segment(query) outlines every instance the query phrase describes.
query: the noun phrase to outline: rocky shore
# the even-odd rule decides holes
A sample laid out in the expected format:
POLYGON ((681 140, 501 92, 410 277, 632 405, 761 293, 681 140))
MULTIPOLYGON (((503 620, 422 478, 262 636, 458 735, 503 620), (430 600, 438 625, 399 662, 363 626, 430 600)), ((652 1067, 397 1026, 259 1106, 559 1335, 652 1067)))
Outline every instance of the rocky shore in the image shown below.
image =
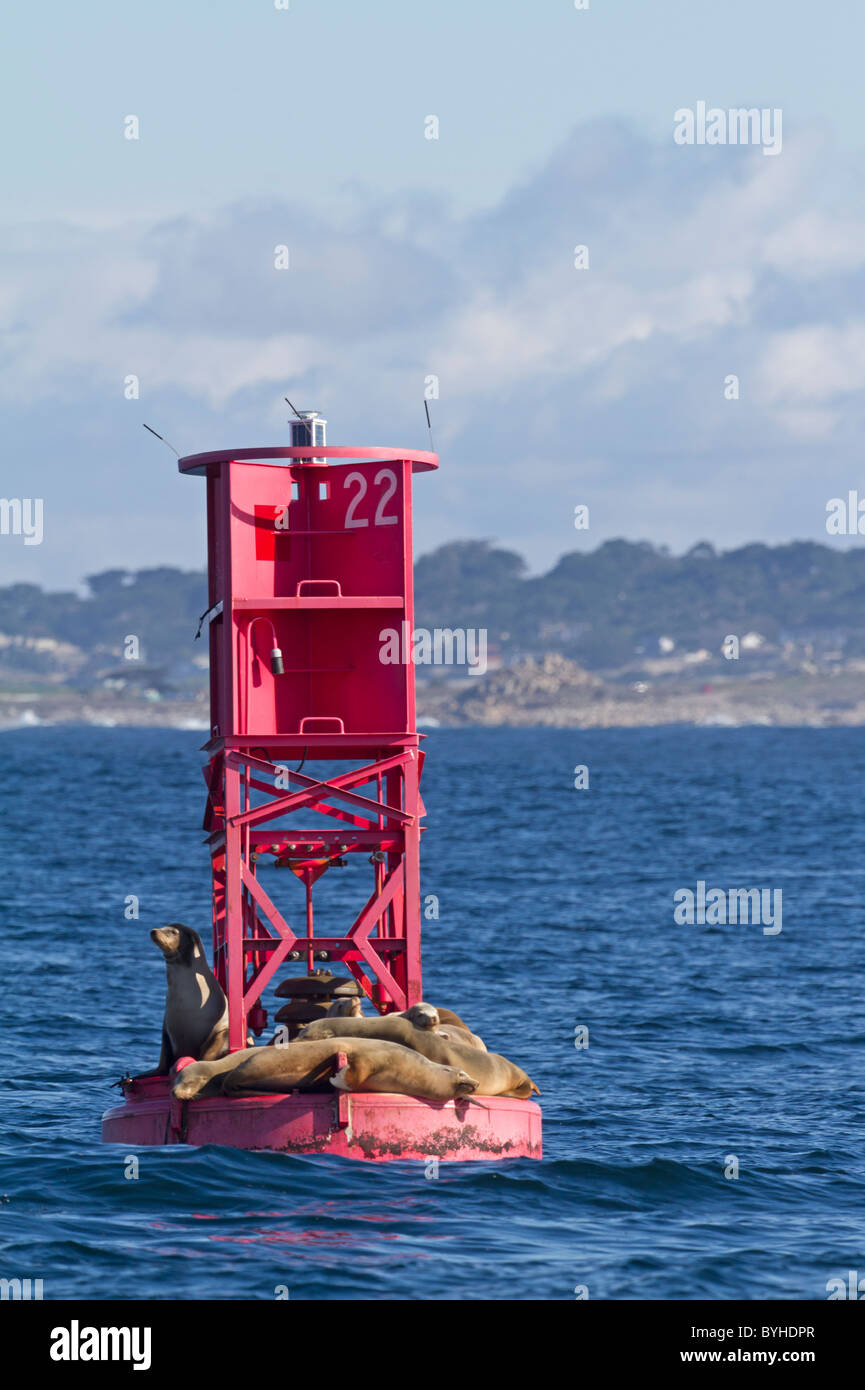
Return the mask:
POLYGON ((59 688, 49 691, 0 693, 0 731, 32 727, 65 725, 103 727, 169 727, 202 731, 202 743, 210 730, 208 698, 204 695, 194 699, 163 699, 156 701, 126 698, 102 691, 85 693, 59 688))
MULTIPOLYGON (((679 724, 735 726, 748 724, 821 727, 865 725, 865 672, 846 668, 831 674, 757 672, 747 675, 710 674, 698 679, 681 674, 656 681, 600 678, 556 653, 476 676, 423 681, 418 685, 418 720, 428 726, 607 728, 679 724)), ((56 686, 48 689, 0 693, 0 729, 62 725, 117 727, 171 727, 202 732, 202 743, 210 728, 206 694, 184 699, 146 699, 106 691, 82 692, 56 686)))
POLYGON ((514 666, 454 684, 428 681, 418 692, 419 716, 446 726, 536 726, 589 728, 644 727, 675 724, 732 726, 747 724, 820 727, 865 724, 865 675, 857 671, 825 675, 758 673, 745 677, 716 676, 698 681, 681 677, 655 683, 606 681, 555 653, 537 659, 527 658, 514 666))

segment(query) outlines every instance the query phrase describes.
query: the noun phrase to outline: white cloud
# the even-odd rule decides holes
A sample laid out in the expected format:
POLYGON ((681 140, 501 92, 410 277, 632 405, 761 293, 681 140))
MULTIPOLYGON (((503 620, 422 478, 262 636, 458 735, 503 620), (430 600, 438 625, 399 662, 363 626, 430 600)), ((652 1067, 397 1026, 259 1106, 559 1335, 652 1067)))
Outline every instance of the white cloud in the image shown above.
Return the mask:
POLYGON ((766 341, 761 367, 762 388, 768 400, 775 402, 821 402, 862 390, 865 385, 865 322, 857 321, 840 327, 824 324, 805 325, 783 333, 770 335, 766 341))
MULTIPOLYGON (((574 546, 567 529, 575 489, 610 524, 603 534, 626 534, 686 546, 697 536, 740 541, 763 525, 769 538, 822 526, 822 461, 828 452, 838 470, 853 466, 851 438, 861 433, 865 376, 865 322, 850 318, 865 260, 865 212, 857 190, 830 176, 835 152, 815 139, 789 140, 776 161, 748 149, 700 150, 685 164, 676 148, 651 146, 624 128, 602 124, 577 129, 544 169, 491 210, 462 222, 413 195, 384 205, 355 191, 340 223, 323 223, 282 202, 247 202, 210 215, 147 226, 71 228, 52 224, 6 231, 0 244, 0 323, 4 333, 2 387, 12 437, 25 430, 46 401, 72 403, 107 451, 125 449, 130 415, 115 410, 126 374, 139 375, 145 416, 193 448, 261 441, 284 421, 283 392, 330 413, 332 438, 424 444, 423 377, 438 374, 442 398, 432 404, 437 442, 448 449, 438 495, 419 524, 423 545, 456 535, 489 535, 528 545, 539 565, 562 525, 560 550, 574 546), (757 513, 740 492, 756 470, 783 506, 757 513), (789 498, 787 442, 801 454, 798 496, 789 498), (722 383, 730 371, 740 376, 741 400, 725 402, 722 383), (290 245, 291 270, 273 270, 273 246, 290 245), (591 269, 573 269, 573 246, 589 245, 591 269), (518 484, 528 473, 544 479, 536 494, 518 484)), ((84 455, 77 461, 84 488, 92 465, 84 455)))

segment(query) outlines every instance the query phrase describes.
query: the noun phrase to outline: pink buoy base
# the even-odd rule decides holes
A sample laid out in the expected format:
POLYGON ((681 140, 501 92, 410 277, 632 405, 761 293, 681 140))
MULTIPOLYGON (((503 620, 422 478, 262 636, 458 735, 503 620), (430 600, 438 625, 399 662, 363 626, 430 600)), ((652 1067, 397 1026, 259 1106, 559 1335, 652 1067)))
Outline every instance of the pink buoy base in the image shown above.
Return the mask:
POLYGON ((378 1161, 437 1158, 442 1161, 489 1160, 519 1157, 542 1158, 541 1109, 534 1101, 500 1097, 440 1102, 387 1093, 318 1093, 298 1092, 237 1098, 218 1097, 182 1102, 172 1099, 167 1076, 134 1080, 128 1087, 125 1103, 103 1114, 102 1141, 130 1145, 207 1144, 299 1154, 329 1153, 351 1158, 378 1161))

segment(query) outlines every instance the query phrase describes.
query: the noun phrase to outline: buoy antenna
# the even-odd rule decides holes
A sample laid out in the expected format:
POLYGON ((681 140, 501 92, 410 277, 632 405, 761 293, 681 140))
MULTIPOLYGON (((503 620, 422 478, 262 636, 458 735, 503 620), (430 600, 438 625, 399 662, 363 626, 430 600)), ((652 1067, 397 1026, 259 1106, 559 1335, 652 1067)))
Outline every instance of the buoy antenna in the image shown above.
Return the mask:
POLYGON ((430 445, 433 452, 435 451, 434 447, 429 408, 427 399, 425 397, 424 402, 424 406, 430 439, 430 445))
POLYGON ((298 411, 286 395, 284 398, 289 405, 293 413, 298 420, 303 419, 298 411))
POLYGON ((147 430, 168 447, 175 455, 179 460, 180 456, 179 453, 169 441, 159 434, 146 423, 142 422, 144 428, 147 430))

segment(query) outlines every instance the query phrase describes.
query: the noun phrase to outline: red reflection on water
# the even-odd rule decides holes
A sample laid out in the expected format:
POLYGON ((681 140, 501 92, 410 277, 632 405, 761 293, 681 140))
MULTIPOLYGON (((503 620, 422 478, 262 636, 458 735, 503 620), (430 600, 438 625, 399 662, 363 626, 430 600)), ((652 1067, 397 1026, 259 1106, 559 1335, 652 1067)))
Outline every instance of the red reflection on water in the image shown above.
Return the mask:
MULTIPOLYGON (((209 1239, 218 1242, 248 1244, 263 1243, 300 1244, 344 1246, 369 1243, 367 1238, 343 1231, 325 1231, 308 1229, 299 1231, 280 1231, 270 1232, 262 1230, 256 1231, 246 1236, 214 1235, 209 1239)), ((381 1240, 396 1241, 400 1238, 395 1234, 383 1234, 381 1240)))
MULTIPOLYGON (((346 1204, 345 1200, 329 1200, 299 1204, 290 1210, 250 1211, 239 1213, 190 1213, 191 1218, 199 1220, 228 1220, 290 1218, 306 1215, 317 1215, 329 1217, 335 1208, 344 1215, 346 1204)), ((407 1213, 405 1203, 394 1203, 393 1215, 378 1207, 370 1213, 351 1211, 352 1220, 378 1224, 389 1222, 412 1222, 428 1224, 436 1219, 431 1215, 407 1213)))

